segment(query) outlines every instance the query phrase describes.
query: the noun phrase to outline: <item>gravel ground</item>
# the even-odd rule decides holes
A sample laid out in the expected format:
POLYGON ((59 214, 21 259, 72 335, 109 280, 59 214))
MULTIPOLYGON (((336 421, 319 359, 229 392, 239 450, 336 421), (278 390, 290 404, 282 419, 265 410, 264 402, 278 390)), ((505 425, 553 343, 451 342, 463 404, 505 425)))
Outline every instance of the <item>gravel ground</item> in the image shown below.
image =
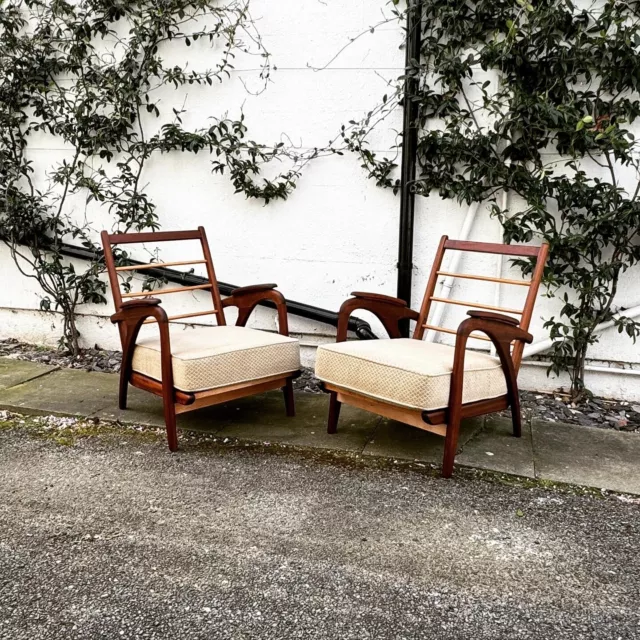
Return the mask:
MULTIPOLYGON (((521 404, 523 415, 527 418, 532 418, 565 423, 629 432, 640 432, 640 404, 594 397, 578 404, 572 402, 567 394, 545 394, 526 391, 521 391, 521 404)), ((505 411, 504 415, 510 418, 510 411, 505 411)))
POLYGON ((71 447, 54 443, 56 420, 40 419, 45 431, 32 438, 29 425, 16 428, 6 416, 0 432, 0 633, 2 640, 152 638, 165 640, 274 638, 495 640, 630 639, 640 638, 640 506, 637 499, 494 483, 462 474, 449 481, 410 471, 366 466, 356 460, 332 461, 310 458, 294 453, 275 455, 249 449, 228 449, 188 440, 179 454, 167 454, 161 435, 130 430, 112 431, 109 436, 78 438, 71 447))
MULTIPOLYGON (((559 394, 545 394, 522 391, 521 395, 522 409, 526 417, 601 428, 609 428, 623 431, 640 432, 640 403, 633 403, 605 399, 596 397, 577 405, 572 403, 567 395, 559 394)), ((29 360, 66 368, 72 368, 103 372, 119 372, 121 359, 121 352, 104 350, 97 348, 83 350, 79 356, 75 357, 56 350, 22 343, 10 339, 0 341, 0 356, 29 360)), ((303 369, 300 377, 293 382, 296 390, 314 393, 322 393, 318 380, 310 369, 303 369)), ((505 411, 505 416, 511 415, 505 411)))
POLYGON ((64 368, 82 369, 90 371, 107 372, 119 372, 121 363, 121 352, 104 350, 97 347, 93 349, 83 349, 79 355, 75 357, 68 352, 41 346, 22 343, 12 339, 0 340, 0 357, 6 357, 32 361, 64 368))

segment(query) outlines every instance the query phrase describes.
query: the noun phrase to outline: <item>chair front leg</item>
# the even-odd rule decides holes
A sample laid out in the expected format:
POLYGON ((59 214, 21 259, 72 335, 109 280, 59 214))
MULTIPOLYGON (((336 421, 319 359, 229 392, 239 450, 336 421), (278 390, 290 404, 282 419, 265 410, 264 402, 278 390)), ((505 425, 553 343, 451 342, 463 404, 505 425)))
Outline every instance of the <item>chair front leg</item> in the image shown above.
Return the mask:
POLYGON ((157 321, 160 334, 160 346, 163 408, 169 449, 173 452, 178 448, 173 377, 169 328, 166 312, 159 306, 160 300, 152 298, 144 300, 137 300, 124 303, 119 311, 111 317, 111 322, 120 324, 123 348, 123 354, 120 377, 119 400, 120 409, 126 409, 128 386, 132 370, 132 360, 138 333, 145 319, 151 317, 157 321))
POLYGON ((172 358, 170 345, 169 328, 168 322, 164 323, 159 323, 161 347, 162 394, 163 400, 163 408, 169 451, 174 452, 178 450, 178 444, 175 405, 175 392, 173 379, 172 358))
POLYGON ((450 478, 453 472, 454 464, 459 436, 461 421, 464 374, 464 362, 468 332, 459 330, 456 341, 448 407, 448 417, 441 476, 445 478, 450 478))
POLYGON ((459 437, 460 423, 460 418, 459 416, 455 418, 451 418, 447 424, 447 429, 445 439, 445 445, 442 465, 441 476, 444 478, 450 478, 453 473, 455 458, 457 450, 457 446, 459 437))
POLYGON ((165 390, 165 386, 163 382, 163 414, 165 423, 168 447, 171 452, 176 452, 178 448, 177 425, 175 409, 175 405, 173 399, 173 391, 168 399, 165 390))
POLYGON ((530 344, 534 338, 518 326, 518 321, 508 316, 482 311, 474 310, 468 312, 469 318, 462 322, 457 331, 448 408, 448 419, 442 473, 442 477, 450 477, 453 469, 461 422, 464 375, 464 364, 468 337, 474 331, 481 331, 489 337, 496 348, 501 364, 507 387, 507 396, 512 412, 514 436, 521 437, 521 417, 519 395, 517 383, 517 373, 511 353, 511 342, 519 340, 530 344))

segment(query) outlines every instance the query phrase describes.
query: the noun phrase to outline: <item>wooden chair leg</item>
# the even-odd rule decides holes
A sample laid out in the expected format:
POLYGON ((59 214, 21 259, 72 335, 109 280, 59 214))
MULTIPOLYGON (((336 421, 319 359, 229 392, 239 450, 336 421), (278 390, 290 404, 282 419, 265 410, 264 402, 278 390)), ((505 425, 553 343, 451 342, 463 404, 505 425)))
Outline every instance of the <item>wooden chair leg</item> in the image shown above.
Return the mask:
POLYGON ((329 434, 333 434, 337 432, 337 427, 341 406, 341 402, 338 401, 337 397, 337 393, 332 391, 330 394, 330 402, 328 422, 328 427, 327 431, 329 434))
POLYGON ((286 385, 283 388, 284 399, 285 401, 286 415, 289 417, 295 417, 295 403, 294 396, 292 379, 288 378, 286 381, 286 385))
POLYGON ((460 420, 448 423, 445 439, 444 452, 441 475, 444 478, 450 478, 453 472, 454 464, 457 448, 460 426, 460 420))
POLYGON ((168 445, 170 451, 174 452, 178 450, 178 443, 176 423, 176 419, 175 406, 173 402, 168 402, 164 401, 164 414, 166 429, 168 445))
POLYGON ((127 373, 122 369, 120 374, 119 389, 119 408, 122 410, 126 410, 127 406, 128 389, 129 377, 127 373))
POLYGON ((517 391, 511 399, 511 409, 513 428, 513 433, 514 437, 521 437, 522 429, 522 423, 520 401, 519 397, 519 393, 517 391))

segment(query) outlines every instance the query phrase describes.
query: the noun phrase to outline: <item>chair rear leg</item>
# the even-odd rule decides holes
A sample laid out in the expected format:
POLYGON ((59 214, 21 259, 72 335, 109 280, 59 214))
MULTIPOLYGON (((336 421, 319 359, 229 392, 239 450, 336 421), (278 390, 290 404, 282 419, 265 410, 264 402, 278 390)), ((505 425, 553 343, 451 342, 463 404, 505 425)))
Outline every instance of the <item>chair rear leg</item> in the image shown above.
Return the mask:
POLYGON ((170 451, 174 452, 178 450, 178 443, 176 423, 175 405, 171 402, 167 402, 165 399, 164 404, 164 414, 166 429, 168 445, 170 451))
POLYGON ((457 448, 460 426, 460 420, 448 423, 445 439, 444 454, 441 475, 444 478, 450 478, 453 472, 454 464, 457 448))
POLYGON ((522 426, 520 398, 516 372, 511 357, 509 344, 498 342, 496 348, 501 360, 507 385, 507 396, 511 411, 514 437, 521 437, 522 426))
POLYGON ((127 406, 128 391, 129 375, 123 368, 120 373, 119 388, 119 408, 122 410, 126 410, 127 406))
POLYGON ((289 417, 295 417, 295 402, 293 388, 292 378, 287 378, 285 386, 282 390, 284 395, 286 414, 289 417))
POLYGON ((519 394, 516 388, 515 392, 511 398, 511 409, 513 428, 513 433, 514 437, 521 437, 522 427, 521 409, 520 402, 519 394))
POLYGON ((337 431, 337 426, 339 418, 341 406, 341 402, 337 398, 337 392, 332 391, 330 394, 330 402, 328 422, 328 427, 327 432, 330 434, 335 434, 337 431))

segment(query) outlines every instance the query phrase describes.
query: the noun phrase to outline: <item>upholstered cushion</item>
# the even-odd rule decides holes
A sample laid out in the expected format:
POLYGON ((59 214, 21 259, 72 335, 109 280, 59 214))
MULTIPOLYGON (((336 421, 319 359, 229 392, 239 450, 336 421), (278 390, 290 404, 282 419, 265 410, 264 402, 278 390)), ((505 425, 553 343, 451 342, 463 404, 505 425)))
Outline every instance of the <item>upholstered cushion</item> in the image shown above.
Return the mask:
MULTIPOLYGON (((296 339, 273 333, 241 327, 225 326, 186 328, 182 325, 172 324, 170 328, 170 336, 174 382, 175 387, 186 392, 202 391, 295 371, 300 368, 299 344, 296 339)), ((161 375, 160 342, 159 337, 139 339, 134 352, 132 366, 133 370, 160 381, 161 375)))
MULTIPOLYGON (((454 352, 454 347, 411 339, 376 340, 354 341, 320 346, 317 352, 316 367, 316 376, 326 382, 401 406, 425 410, 432 410, 446 407, 448 403, 454 352)), ((465 361, 465 369, 463 389, 463 402, 466 403, 505 395, 507 391, 505 379, 499 360, 489 355, 467 350, 465 361)))

